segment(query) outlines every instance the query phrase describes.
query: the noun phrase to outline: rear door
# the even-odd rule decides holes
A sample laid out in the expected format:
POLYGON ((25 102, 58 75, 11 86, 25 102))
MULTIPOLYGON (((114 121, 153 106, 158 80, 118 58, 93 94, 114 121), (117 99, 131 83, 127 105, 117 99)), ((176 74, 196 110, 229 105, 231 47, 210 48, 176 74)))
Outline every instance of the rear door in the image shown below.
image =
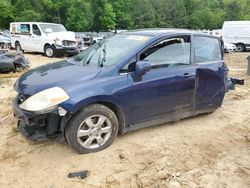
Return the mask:
POLYGON ((18 35, 17 33, 18 38, 16 40, 20 42, 22 49, 26 50, 30 50, 30 43, 32 42, 31 39, 31 24, 27 23, 23 23, 21 24, 17 24, 17 31, 18 35))
POLYGON ((223 58, 222 44, 220 40, 216 38, 205 36, 194 36, 195 56, 195 63, 197 67, 196 77, 195 90, 196 90, 195 97, 195 110, 202 110, 213 109, 220 106, 223 100, 225 93, 225 77, 227 67, 225 66, 223 58))
POLYGON ((131 99, 129 104, 130 108, 130 124, 134 125, 145 121, 157 119, 162 117, 166 118, 178 112, 179 114, 192 109, 194 102, 194 96, 195 76, 196 70, 195 66, 190 63, 190 55, 191 37, 187 35, 183 36, 177 36, 164 39, 150 46, 139 55, 139 60, 148 60, 151 64, 152 70, 145 74, 140 81, 135 80, 133 72, 129 74, 130 92, 131 99))

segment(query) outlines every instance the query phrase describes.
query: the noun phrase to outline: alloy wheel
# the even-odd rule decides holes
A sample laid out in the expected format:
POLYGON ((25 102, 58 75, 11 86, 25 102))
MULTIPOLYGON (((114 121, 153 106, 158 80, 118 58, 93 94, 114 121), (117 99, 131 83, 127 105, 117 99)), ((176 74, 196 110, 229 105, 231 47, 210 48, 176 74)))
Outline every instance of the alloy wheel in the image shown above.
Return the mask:
POLYGON ((102 146, 108 141, 111 136, 112 130, 112 125, 109 119, 106 117, 102 115, 94 115, 86 118, 80 125, 77 131, 77 140, 79 144, 85 148, 90 149, 94 149, 98 148, 102 146))

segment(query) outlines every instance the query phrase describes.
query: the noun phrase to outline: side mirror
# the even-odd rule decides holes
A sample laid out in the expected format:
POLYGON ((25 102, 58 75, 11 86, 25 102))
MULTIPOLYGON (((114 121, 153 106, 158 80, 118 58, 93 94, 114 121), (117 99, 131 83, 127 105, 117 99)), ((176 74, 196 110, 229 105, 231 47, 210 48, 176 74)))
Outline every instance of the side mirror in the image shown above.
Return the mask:
POLYGON ((141 76, 145 74, 151 70, 151 65, 149 61, 141 60, 143 61, 138 61, 136 64, 135 71, 136 75, 141 77, 141 76))

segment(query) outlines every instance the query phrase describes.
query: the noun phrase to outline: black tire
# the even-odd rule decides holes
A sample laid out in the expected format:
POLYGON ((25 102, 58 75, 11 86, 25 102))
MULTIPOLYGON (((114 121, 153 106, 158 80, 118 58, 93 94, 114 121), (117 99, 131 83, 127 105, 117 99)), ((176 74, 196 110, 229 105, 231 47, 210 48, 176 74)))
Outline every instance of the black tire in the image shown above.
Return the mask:
POLYGON ((240 43, 236 45, 238 53, 239 52, 244 52, 245 51, 245 47, 244 44, 240 43))
POLYGON ((55 48, 54 47, 50 45, 46 45, 44 48, 44 52, 45 56, 50 57, 50 58, 55 56, 55 48))
MULTIPOLYGON (((96 152, 104 149, 111 145, 117 136, 118 130, 119 125, 118 120, 114 112, 110 109, 103 105, 99 104, 94 104, 89 106, 88 106, 73 116, 69 121, 66 126, 65 133, 66 140, 69 145, 76 151, 80 154, 84 154, 94 152, 96 152), (99 115, 106 118, 105 123, 104 122, 105 125, 107 120, 111 124, 110 129, 110 133, 98 133, 100 134, 104 134, 104 137, 106 136, 105 134, 109 134, 109 138, 105 141, 103 145, 99 145, 96 138, 96 144, 93 145, 98 145, 98 148, 87 148, 80 144, 79 138, 77 138, 78 132, 78 131, 82 126, 87 119, 99 115)), ((94 137, 92 136, 94 135, 88 135, 86 141, 90 136, 94 137)), ((90 130, 90 128, 87 129, 90 130)))
POLYGON ((23 52, 23 51, 19 42, 16 42, 15 44, 15 48, 18 53, 23 52))

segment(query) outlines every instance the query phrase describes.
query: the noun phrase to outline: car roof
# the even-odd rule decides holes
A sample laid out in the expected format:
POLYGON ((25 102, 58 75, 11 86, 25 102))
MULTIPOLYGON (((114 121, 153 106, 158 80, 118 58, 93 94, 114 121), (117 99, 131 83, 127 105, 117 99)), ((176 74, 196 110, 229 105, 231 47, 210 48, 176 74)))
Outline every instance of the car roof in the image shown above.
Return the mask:
POLYGON ((211 36, 212 35, 205 34, 197 31, 185 29, 169 28, 150 28, 146 29, 141 29, 131 30, 123 32, 121 33, 123 34, 140 35, 145 35, 156 36, 176 34, 180 33, 181 34, 195 34, 207 36, 211 36))
POLYGON ((51 24, 56 25, 60 25, 62 24, 55 23, 41 22, 12 22, 9 24, 51 24))

